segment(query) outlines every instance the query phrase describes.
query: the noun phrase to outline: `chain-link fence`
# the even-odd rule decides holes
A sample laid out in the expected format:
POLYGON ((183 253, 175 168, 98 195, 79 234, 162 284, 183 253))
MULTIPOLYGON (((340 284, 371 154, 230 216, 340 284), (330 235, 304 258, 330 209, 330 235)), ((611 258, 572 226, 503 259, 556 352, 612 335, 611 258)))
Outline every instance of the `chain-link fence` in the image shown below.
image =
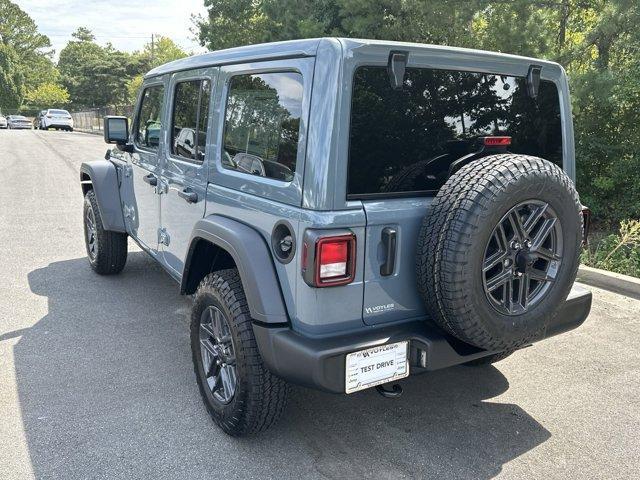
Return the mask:
POLYGON ((131 119, 134 107, 133 105, 125 105, 123 106, 113 106, 96 108, 77 112, 71 112, 74 124, 74 129, 80 131, 91 133, 101 134, 103 131, 103 117, 109 115, 127 116, 131 119))

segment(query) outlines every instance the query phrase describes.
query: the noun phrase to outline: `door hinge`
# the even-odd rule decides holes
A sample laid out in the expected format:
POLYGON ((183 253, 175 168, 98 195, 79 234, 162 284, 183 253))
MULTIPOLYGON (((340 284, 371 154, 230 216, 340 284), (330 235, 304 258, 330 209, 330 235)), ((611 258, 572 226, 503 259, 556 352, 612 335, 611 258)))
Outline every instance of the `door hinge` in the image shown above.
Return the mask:
POLYGON ((166 246, 169 246, 170 242, 170 237, 165 228, 159 228, 158 231, 158 243, 166 246))

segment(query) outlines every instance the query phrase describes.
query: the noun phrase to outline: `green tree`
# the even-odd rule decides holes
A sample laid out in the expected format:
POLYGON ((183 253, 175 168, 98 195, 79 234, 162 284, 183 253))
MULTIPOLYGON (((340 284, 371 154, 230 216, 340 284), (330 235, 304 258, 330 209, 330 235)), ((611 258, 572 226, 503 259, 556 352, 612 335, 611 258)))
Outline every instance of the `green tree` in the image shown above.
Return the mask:
POLYGON ((49 38, 38 32, 36 23, 18 5, 8 0, 0 0, 0 42, 12 48, 17 56, 17 65, 22 71, 26 88, 30 89, 45 81, 51 81, 55 74, 55 67, 51 59, 53 53, 49 38))
POLYGON ((4 112, 15 111, 22 104, 24 79, 21 70, 18 66, 19 59, 17 53, 8 45, 0 43, 0 112, 4 112))
POLYGON ((61 108, 67 105, 69 102, 70 97, 68 91, 63 87, 55 83, 43 83, 34 89, 27 92, 25 99, 29 106, 40 109, 47 108, 61 108))
POLYGON ((188 56, 189 54, 180 47, 169 37, 159 35, 154 38, 153 42, 146 43, 141 51, 134 52, 133 56, 140 62, 140 67, 145 71, 169 62, 188 56))
POLYGON ((121 105, 128 101, 127 82, 140 71, 139 61, 131 55, 117 50, 110 45, 103 47, 97 44, 91 31, 82 27, 72 34, 73 38, 61 51, 58 66, 61 76, 62 83, 69 92, 72 108, 98 107, 109 105, 121 105))

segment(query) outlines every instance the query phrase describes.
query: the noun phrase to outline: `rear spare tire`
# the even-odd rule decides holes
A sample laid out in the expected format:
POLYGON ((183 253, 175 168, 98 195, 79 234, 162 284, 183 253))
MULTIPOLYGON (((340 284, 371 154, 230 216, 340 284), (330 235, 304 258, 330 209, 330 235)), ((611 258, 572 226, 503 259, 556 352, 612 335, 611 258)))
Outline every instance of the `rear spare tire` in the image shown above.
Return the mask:
POLYGON ((578 268, 581 237, 580 202, 572 182, 559 167, 543 159, 523 155, 501 154, 486 157, 468 164, 452 175, 438 193, 424 218, 419 236, 417 254, 417 278, 419 291, 433 320, 446 331, 463 341, 481 348, 495 350, 511 350, 526 344, 542 334, 571 289, 578 268))

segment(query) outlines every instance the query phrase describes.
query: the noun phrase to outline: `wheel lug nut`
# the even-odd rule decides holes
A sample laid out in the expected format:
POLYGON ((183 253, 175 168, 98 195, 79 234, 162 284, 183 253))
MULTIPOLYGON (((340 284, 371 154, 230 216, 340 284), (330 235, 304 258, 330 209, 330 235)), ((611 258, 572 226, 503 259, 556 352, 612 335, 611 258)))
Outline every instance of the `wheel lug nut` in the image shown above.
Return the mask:
POLYGON ((521 246, 519 242, 515 241, 514 240, 511 244, 511 248, 515 250, 517 250, 521 248, 521 246))
POLYGON ((530 240, 526 240, 524 243, 525 247, 530 248, 532 244, 530 240))
POLYGON ((522 276, 522 272, 518 271, 515 271, 515 275, 516 277, 520 277, 522 276))
POLYGON ((511 264, 511 260, 509 259, 505 259, 504 261, 504 265, 505 267, 509 267, 511 264))

